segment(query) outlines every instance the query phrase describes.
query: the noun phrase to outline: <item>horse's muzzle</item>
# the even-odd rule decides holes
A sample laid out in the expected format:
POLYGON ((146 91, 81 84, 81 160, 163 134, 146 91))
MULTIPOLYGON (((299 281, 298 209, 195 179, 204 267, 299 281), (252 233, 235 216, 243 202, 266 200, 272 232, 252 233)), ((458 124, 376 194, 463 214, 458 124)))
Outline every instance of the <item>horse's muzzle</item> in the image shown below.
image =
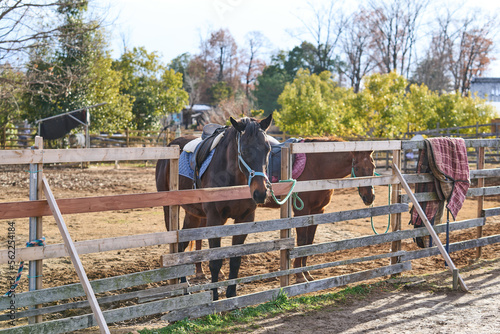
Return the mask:
POLYGON ((265 201, 267 197, 267 188, 266 191, 255 190, 253 193, 252 197, 254 201, 258 204, 263 204, 265 201))
POLYGON ((368 206, 372 204, 373 204, 375 197, 375 195, 369 196, 364 195, 363 197, 362 195, 362 199, 365 205, 368 206))

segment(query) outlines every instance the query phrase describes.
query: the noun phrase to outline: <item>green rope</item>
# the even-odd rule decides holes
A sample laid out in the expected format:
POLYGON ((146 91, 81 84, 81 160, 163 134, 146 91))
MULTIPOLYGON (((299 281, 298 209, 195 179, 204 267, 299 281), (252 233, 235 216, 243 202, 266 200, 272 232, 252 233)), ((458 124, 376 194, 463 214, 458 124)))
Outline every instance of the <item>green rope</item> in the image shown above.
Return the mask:
POLYGON ((272 188, 271 186, 271 191, 272 197, 278 205, 283 205, 292 195, 294 209, 295 208, 299 211, 303 209, 304 207, 304 203, 300 198, 297 193, 293 193, 293 190, 296 184, 296 180, 294 179, 289 179, 285 180, 281 180, 278 182, 293 182, 292 186, 290 190, 284 199, 280 201, 276 197, 272 188), (297 202, 300 202, 300 206, 297 205, 297 202))
MULTIPOLYGON (((392 186, 390 183, 388 186, 389 191, 388 192, 388 203, 390 204, 392 188, 392 186)), ((387 227, 384 233, 384 234, 388 232, 390 227, 391 219, 390 213, 388 216, 388 222, 387 227)), ((374 233, 378 235, 379 234, 374 227, 373 216, 371 216, 371 226, 374 233)), ((373 203, 372 205, 369 207, 373 207, 373 203)), ((374 173, 377 174, 379 173, 374 173)))

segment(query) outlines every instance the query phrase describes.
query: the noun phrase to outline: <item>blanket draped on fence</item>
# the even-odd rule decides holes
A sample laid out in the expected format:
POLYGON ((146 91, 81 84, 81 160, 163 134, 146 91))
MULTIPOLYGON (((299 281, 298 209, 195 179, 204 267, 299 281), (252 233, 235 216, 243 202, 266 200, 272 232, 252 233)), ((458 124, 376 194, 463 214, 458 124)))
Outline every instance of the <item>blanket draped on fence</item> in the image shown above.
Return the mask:
MULTIPOLYGON (((425 147, 420 152, 417 168, 417 173, 432 173, 435 179, 433 182, 416 184, 415 193, 432 192, 436 192, 438 196, 438 200, 425 202, 421 203, 422 208, 431 224, 438 223, 441 217, 445 199, 447 202, 447 208, 455 219, 465 200, 467 191, 470 185, 469 169, 465 141, 461 138, 441 138, 431 138, 425 140, 425 147)), ((410 223, 416 226, 422 226, 423 223, 416 211, 412 207, 410 223)))

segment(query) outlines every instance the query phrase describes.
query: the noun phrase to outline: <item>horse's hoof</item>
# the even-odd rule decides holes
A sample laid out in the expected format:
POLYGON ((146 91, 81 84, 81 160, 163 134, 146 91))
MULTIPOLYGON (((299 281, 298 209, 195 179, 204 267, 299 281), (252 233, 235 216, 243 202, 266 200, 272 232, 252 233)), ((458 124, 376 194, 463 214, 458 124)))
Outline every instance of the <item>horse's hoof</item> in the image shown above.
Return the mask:
POLYGON ((308 282, 308 281, 304 275, 303 273, 299 273, 301 274, 296 274, 296 284, 299 284, 308 282))
POLYGON ((226 297, 229 298, 235 297, 237 295, 236 291, 236 289, 237 291, 236 286, 228 286, 226 290, 226 297))

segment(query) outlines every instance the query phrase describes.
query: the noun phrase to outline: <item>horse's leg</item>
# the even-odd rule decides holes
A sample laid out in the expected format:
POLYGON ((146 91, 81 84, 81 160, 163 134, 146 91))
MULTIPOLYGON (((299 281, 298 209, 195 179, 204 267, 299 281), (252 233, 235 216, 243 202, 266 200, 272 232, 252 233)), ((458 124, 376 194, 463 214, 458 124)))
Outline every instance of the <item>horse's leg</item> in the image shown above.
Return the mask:
POLYGON ((169 223, 170 219, 169 210, 169 206, 163 206, 164 216, 165 228, 166 226, 167 232, 169 229, 169 223))
MULTIPOLYGON (((308 227, 299 227, 301 228, 296 228, 297 240, 297 246, 302 246, 307 244, 307 239, 308 227)), ((303 272, 299 272, 301 273, 296 273, 296 284, 308 282, 303 272)), ((294 268, 297 268, 302 267, 302 262, 303 264, 302 258, 295 258, 294 263, 294 268)))
MULTIPOLYGON (((305 234, 305 245, 309 245, 313 244, 315 235, 317 229, 317 225, 313 225, 306 227, 307 231, 305 234)), ((323 214, 325 210, 325 207, 320 207, 322 208, 312 210, 311 209, 310 214, 323 214)), ((312 281, 314 280, 313 276, 308 272, 310 271, 306 271, 305 270, 304 275, 307 280, 308 281, 312 281)), ((305 256, 301 258, 301 266, 305 267, 307 264, 307 256, 305 256)))
MULTIPOLYGON (((230 258, 230 266, 229 279, 233 279, 238 278, 238 276, 241 264, 241 256, 237 256, 239 257, 234 257, 230 258)), ((239 245, 244 243, 247 235, 237 235, 232 237, 232 245, 239 245)), ((236 297, 236 284, 227 287, 226 294, 226 298, 236 297)), ((246 222, 250 222, 254 221, 255 217, 255 212, 249 214, 242 220, 235 220, 235 224, 246 222)))
MULTIPOLYGON (((196 278, 201 279, 205 279, 206 277, 206 276, 203 271, 202 264, 201 262, 197 262, 196 264, 195 262, 196 272, 196 278)), ((196 240, 196 250, 201 250, 202 248, 202 240, 196 240)))
MULTIPOLYGON (((184 223, 183 224, 183 229, 187 229, 196 228, 200 227, 201 223, 202 223, 203 219, 198 217, 191 214, 187 211, 185 211, 184 223)), ((178 244, 178 252, 184 252, 190 243, 191 242, 182 242, 178 244)), ((187 282, 186 277, 181 277, 181 283, 187 282)), ((196 263, 196 267, 200 266, 200 270, 201 268, 201 263, 196 263)), ((201 274, 203 274, 203 272, 201 269, 201 274)), ((198 278, 198 272, 196 272, 197 276, 198 278)), ((200 250, 201 248, 201 243, 200 245, 200 250)))
MULTIPOLYGON (((196 268, 196 278, 201 279, 206 279, 206 276, 203 270, 201 262, 198 262, 195 264, 196 268)), ((196 250, 201 250, 202 248, 202 240, 196 240, 196 250)), ((202 218, 201 221, 200 227, 206 227, 206 219, 202 218)))
MULTIPOLYGON (((206 214, 207 226, 215 226, 224 225, 227 219, 223 219, 220 215, 216 209, 214 205, 208 205, 203 207, 206 214)), ((211 274, 211 279, 212 283, 217 283, 220 271, 223 263, 223 259, 218 259, 209 261, 209 266, 211 274)), ((213 238, 209 239, 209 245, 210 249, 217 248, 221 246, 221 237, 217 238, 213 238)), ((213 300, 218 300, 218 288, 212 288, 213 296, 213 300)))
MULTIPOLYGON (((307 237, 308 231, 308 227, 301 227, 296 229, 297 246, 307 245, 308 238, 307 237)), ((294 217, 302 216, 310 214, 310 205, 304 205, 303 210, 299 211, 294 208, 294 217)), ((307 282, 307 279, 303 272, 295 273, 296 283, 298 284, 307 282)), ((293 265, 294 268, 298 268, 303 266, 302 263, 302 258, 295 258, 293 265)), ((309 195, 305 194, 300 196, 304 201, 304 203, 310 203, 309 195)))
MULTIPOLYGON (((313 243, 316 230, 317 229, 317 225, 312 225, 307 227, 306 239, 306 243, 307 245, 311 245, 313 243)), ((314 279, 312 276, 309 272, 310 271, 306 271, 303 273, 308 282, 309 281, 313 281, 314 279)), ((301 257, 302 261, 301 266, 304 267, 307 265, 307 256, 301 257)))
MULTIPOLYGON (((230 266, 229 279, 233 279, 238 278, 238 276, 241 264, 241 256, 237 256, 239 257, 234 257, 230 258, 230 266)), ((240 235, 236 236, 233 236, 232 243, 232 245, 238 245, 243 244, 247 236, 248 235, 240 235)), ((236 295, 236 284, 232 285, 228 285, 226 292, 226 297, 228 298, 235 297, 236 295)))
MULTIPOLYGON (((209 266, 211 274, 211 279, 212 283, 214 283, 218 282, 218 276, 222 266, 223 261, 222 259, 218 259, 216 260, 210 260, 209 262, 209 266)), ((211 238, 213 239, 209 239, 209 245, 210 249, 220 247, 221 243, 221 238, 211 238)), ((213 295, 213 300, 218 300, 218 288, 214 288, 212 289, 213 295)))

